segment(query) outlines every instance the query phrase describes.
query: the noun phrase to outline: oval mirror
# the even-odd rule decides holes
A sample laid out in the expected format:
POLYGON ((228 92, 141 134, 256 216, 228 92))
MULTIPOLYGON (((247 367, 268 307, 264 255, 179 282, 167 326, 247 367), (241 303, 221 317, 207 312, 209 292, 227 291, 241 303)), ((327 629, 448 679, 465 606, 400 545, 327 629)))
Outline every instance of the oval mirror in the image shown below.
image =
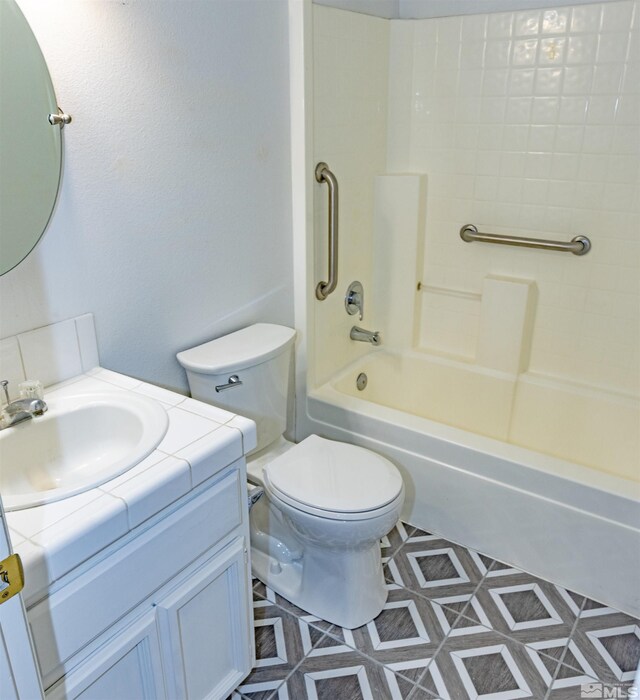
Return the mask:
POLYGON ((24 259, 34 247, 44 232, 52 213, 59 186, 62 158, 61 127, 49 124, 49 114, 57 114, 58 109, 52 82, 42 52, 25 18, 14 0, 0 0, 0 275, 9 271, 24 259))

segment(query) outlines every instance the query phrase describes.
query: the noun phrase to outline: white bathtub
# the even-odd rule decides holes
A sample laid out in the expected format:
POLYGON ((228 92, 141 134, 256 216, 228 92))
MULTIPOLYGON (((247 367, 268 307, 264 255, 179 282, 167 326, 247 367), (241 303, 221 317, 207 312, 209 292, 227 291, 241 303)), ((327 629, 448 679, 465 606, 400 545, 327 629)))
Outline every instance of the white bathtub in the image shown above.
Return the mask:
POLYGON ((375 449, 391 458, 402 470, 408 493, 404 516, 409 522, 640 617, 640 483, 627 477, 637 476, 638 436, 637 401, 527 376, 516 382, 504 375, 418 353, 399 356, 376 350, 325 385, 308 393, 308 430, 375 449), (361 371, 368 375, 368 387, 362 393, 356 389, 355 380, 361 371), (540 438, 537 451, 530 449, 537 430, 540 438), (611 473, 614 461, 619 474, 611 473), (566 459, 545 453, 553 451, 566 459))

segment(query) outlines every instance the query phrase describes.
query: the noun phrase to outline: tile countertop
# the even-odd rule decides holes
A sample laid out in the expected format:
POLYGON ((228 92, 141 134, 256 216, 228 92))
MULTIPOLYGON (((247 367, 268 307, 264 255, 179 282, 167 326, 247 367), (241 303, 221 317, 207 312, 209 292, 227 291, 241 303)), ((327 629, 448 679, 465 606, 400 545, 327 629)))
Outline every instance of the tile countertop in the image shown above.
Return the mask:
POLYGON ((121 475, 81 494, 40 506, 6 513, 13 547, 21 556, 25 570, 24 603, 29 606, 45 595, 52 583, 189 492, 217 472, 239 459, 256 446, 256 427, 253 421, 218 408, 144 382, 101 368, 97 368, 67 381, 47 387, 44 399, 93 392, 133 392, 153 399, 164 407, 169 418, 169 426, 165 437, 148 457, 121 475))

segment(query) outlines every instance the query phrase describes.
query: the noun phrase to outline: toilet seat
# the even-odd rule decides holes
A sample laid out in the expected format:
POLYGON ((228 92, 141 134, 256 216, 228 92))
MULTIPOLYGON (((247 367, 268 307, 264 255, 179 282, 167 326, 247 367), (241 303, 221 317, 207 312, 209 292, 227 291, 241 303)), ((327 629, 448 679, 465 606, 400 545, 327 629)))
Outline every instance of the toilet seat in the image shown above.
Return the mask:
POLYGON ((324 518, 346 520, 358 520, 375 517, 396 507, 397 498, 403 495, 403 481, 396 467, 387 459, 364 448, 344 443, 329 440, 313 435, 271 461, 263 470, 265 486, 270 495, 298 510, 324 518))

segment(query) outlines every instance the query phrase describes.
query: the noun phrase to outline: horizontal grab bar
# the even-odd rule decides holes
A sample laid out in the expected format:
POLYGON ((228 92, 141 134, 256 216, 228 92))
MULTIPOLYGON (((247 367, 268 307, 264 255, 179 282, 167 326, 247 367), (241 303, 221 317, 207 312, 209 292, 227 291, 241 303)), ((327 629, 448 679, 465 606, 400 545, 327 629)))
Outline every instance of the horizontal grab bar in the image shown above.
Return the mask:
POLYGON ((464 225, 460 230, 460 236, 464 242, 470 242, 477 241, 507 245, 552 250, 563 252, 569 252, 575 255, 585 255, 591 248, 591 240, 585 236, 580 235, 573 238, 570 242, 554 241, 525 237, 511 236, 479 232, 476 226, 472 224, 464 225))

